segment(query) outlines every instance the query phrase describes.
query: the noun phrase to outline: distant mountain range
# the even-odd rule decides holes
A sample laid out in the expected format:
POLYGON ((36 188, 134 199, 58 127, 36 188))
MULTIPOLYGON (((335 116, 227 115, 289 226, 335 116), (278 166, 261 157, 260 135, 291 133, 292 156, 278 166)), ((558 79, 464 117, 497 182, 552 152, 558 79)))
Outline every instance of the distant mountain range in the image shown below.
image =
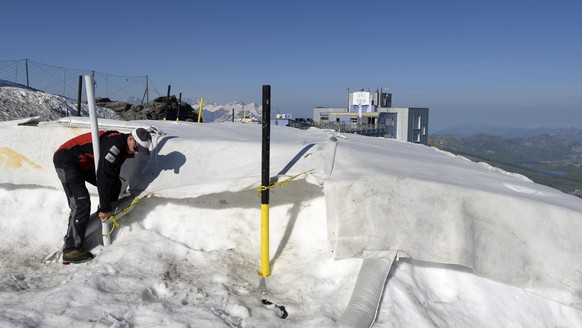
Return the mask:
POLYGON ((517 138, 525 138, 542 135, 546 135, 558 138, 582 143, 582 130, 574 127, 551 127, 529 128, 493 127, 495 126, 479 125, 468 125, 449 128, 430 133, 433 135, 450 135, 455 134, 462 137, 473 136, 483 134, 510 139, 517 138))
MULTIPOLYGON (((215 103, 203 104, 202 119, 203 117, 204 122, 228 122, 233 120, 233 111, 234 113, 234 121, 240 121, 244 118, 250 121, 261 121, 262 113, 262 106, 254 103, 250 103, 246 104, 241 102, 235 102, 227 104, 219 104, 215 103)), ((197 110, 199 107, 199 102, 197 106, 193 107, 197 110)))
POLYGON ((582 131, 576 128, 544 128, 532 129, 480 127, 475 126, 445 130, 430 136, 427 144, 477 161, 485 162, 508 171, 523 174, 538 183, 544 184, 568 193, 582 197, 582 131))

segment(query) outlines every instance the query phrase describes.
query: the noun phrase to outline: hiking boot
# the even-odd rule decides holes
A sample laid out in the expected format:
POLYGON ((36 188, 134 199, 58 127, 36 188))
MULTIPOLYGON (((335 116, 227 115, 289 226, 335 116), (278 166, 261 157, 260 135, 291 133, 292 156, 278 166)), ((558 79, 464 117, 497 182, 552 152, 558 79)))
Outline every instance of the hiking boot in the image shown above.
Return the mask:
POLYGON ((84 250, 81 248, 74 248, 63 251, 63 264, 67 265, 71 263, 82 263, 90 260, 93 258, 93 254, 84 250))

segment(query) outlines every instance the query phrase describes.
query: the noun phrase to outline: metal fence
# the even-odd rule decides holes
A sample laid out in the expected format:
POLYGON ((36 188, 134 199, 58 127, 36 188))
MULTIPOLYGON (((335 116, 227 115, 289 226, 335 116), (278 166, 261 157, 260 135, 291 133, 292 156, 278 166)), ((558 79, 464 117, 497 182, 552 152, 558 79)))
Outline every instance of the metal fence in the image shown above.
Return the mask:
MULTIPOLYGON (((108 98, 115 101, 121 101, 133 104, 140 104, 149 103, 149 93, 153 90, 155 94, 160 95, 153 86, 148 76, 119 76, 87 70, 72 69, 59 67, 40 63, 26 59, 18 60, 0 61, 0 79, 11 82, 27 86, 31 88, 53 94, 57 94, 68 98, 77 100, 79 96, 79 84, 80 76, 92 74, 95 82, 95 96, 99 98, 108 98)), ((81 101, 86 101, 86 92, 81 92, 81 101)), ((84 86, 84 79, 81 79, 84 86)))

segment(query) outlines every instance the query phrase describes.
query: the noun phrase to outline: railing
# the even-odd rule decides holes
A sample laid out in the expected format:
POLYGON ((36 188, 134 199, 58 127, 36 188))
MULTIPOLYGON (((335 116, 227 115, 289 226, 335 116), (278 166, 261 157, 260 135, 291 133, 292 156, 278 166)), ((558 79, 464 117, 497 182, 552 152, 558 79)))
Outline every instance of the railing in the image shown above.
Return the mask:
POLYGON ((339 132, 358 134, 372 136, 387 136, 389 132, 387 126, 383 124, 367 124, 359 123, 355 124, 343 122, 320 122, 318 123, 314 123, 312 126, 323 129, 330 129, 335 130, 339 132))

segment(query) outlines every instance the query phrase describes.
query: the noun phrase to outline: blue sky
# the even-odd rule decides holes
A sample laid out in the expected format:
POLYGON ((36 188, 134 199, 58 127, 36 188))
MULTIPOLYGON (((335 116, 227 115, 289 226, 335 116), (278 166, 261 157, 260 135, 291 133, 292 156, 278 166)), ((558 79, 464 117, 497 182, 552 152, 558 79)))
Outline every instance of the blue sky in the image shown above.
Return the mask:
POLYGON ((345 106, 346 90, 387 88, 392 94, 394 107, 430 107, 430 127, 433 131, 457 125, 482 124, 516 127, 532 127, 560 125, 582 127, 582 4, 578 1, 309 1, 71 1, 38 1, 12 1, 3 4, 0 16, 4 29, 0 60, 29 59, 46 64, 69 68, 94 70, 115 75, 148 75, 160 93, 165 94, 168 84, 172 84, 172 92, 189 98, 202 97, 209 102, 226 103, 236 101, 261 103, 261 85, 270 84, 272 88, 272 107, 284 113, 310 117, 315 106, 345 106))

